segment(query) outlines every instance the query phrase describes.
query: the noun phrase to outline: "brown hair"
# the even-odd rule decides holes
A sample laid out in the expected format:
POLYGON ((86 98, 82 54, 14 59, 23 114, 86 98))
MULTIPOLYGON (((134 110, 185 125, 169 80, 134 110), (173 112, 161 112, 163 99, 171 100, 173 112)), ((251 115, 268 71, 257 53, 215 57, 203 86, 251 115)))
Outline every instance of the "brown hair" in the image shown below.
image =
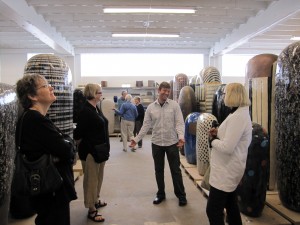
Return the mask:
POLYGON ((171 87, 169 83, 167 82, 163 82, 161 83, 160 84, 158 90, 161 90, 162 88, 171 89, 171 87))

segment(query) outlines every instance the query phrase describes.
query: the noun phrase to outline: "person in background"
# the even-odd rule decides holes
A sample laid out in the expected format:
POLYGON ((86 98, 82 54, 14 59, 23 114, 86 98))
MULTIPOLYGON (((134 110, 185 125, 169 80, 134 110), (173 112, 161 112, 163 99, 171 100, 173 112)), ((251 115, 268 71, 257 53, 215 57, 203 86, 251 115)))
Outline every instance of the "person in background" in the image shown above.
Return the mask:
POLYGON ((38 159, 44 154, 50 154, 56 158, 55 164, 63 180, 63 184, 60 189, 52 193, 30 197, 31 204, 38 214, 35 220, 35 225, 70 225, 70 201, 77 199, 76 191, 74 187, 73 166, 75 154, 75 146, 70 142, 66 142, 62 133, 46 115, 50 106, 56 99, 53 88, 43 76, 35 74, 30 74, 17 81, 16 90, 18 98, 24 110, 22 126, 22 130, 20 130, 20 119, 17 124, 16 137, 21 136, 20 142, 21 152, 24 153, 29 161, 33 161, 38 159))
MULTIPOLYGON (((127 94, 125 98, 126 102, 122 104, 122 105, 120 109, 121 110, 113 109, 118 116, 119 114, 122 118, 121 123, 121 135, 123 142, 123 151, 126 152, 127 152, 127 142, 128 136, 130 139, 134 137, 133 133, 135 124, 135 120, 138 115, 137 109, 135 105, 132 103, 131 102, 132 96, 129 94, 127 94)), ((133 153, 135 149, 136 148, 132 148, 133 153)))
POLYGON ((158 92, 158 99, 147 107, 143 125, 139 133, 135 138, 131 140, 131 146, 134 147, 138 141, 140 141, 147 133, 152 126, 152 154, 154 161, 156 181, 157 182, 158 190, 155 198, 152 204, 159 204, 166 198, 165 190, 164 175, 165 155, 166 153, 171 172, 175 194, 179 200, 179 206, 185 206, 187 203, 186 195, 181 172, 179 150, 184 144, 184 124, 182 112, 177 102, 168 98, 171 88, 169 82, 163 82, 159 85, 158 92))
MULTIPOLYGON (((121 96, 122 97, 118 98, 117 103, 118 110, 120 110, 122 105, 122 104, 126 102, 125 98, 128 93, 128 92, 124 90, 121 92, 121 96)), ((121 123, 122 118, 120 115, 119 122, 120 120, 120 125, 121 123)), ((122 141, 122 135, 120 141, 121 143, 122 141)))
POLYGON ((210 137, 210 143, 212 147, 210 159, 210 178, 209 176, 210 192, 207 204, 206 212, 209 219, 210 225, 224 225, 224 219, 223 212, 225 207, 229 225, 242 225, 239 209, 237 203, 236 189, 243 176, 246 164, 248 150, 252 137, 252 125, 249 110, 250 101, 246 91, 242 84, 238 83, 231 83, 226 85, 224 95, 225 95, 224 102, 226 106, 231 108, 231 112, 218 128, 212 128, 209 133, 210 137))
POLYGON ((98 209, 107 205, 107 203, 100 200, 100 193, 103 180, 105 161, 101 163, 96 163, 92 155, 93 150, 95 145, 106 143, 110 146, 108 126, 108 120, 104 116, 101 110, 97 107, 97 103, 100 102, 102 95, 102 89, 100 85, 92 83, 85 85, 84 91, 84 95, 87 99, 80 113, 79 113, 77 125, 74 131, 74 138, 78 144, 78 149, 79 157, 81 161, 84 175, 83 181, 84 199, 84 204, 87 209, 88 207, 88 218, 96 222, 102 222, 105 220, 103 216, 98 213, 98 209))
MULTIPOLYGON (((139 132, 143 124, 143 123, 145 112, 143 105, 141 103, 141 98, 139 96, 135 96, 137 97, 134 97, 134 101, 138 112, 138 115, 135 121, 134 134, 135 137, 139 132)), ((138 143, 138 147, 141 148, 142 148, 142 138, 138 143)))

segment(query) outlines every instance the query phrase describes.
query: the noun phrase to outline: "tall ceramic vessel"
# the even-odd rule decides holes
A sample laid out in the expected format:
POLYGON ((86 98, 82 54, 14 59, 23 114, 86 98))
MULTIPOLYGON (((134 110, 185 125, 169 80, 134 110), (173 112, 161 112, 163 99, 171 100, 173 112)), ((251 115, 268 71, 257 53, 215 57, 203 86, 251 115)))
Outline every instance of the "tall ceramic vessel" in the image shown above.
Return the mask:
POLYGON ((262 128, 262 126, 256 123, 252 123, 252 140, 250 145, 248 149, 248 153, 245 171, 242 179, 240 183, 237 188, 238 204, 241 212, 246 215, 253 217, 257 217, 261 216, 265 203, 267 189, 267 185, 269 172, 269 139, 265 129, 262 128))
POLYGON ((115 121, 115 115, 112 111, 113 108, 115 108, 115 104, 112 100, 106 99, 104 99, 97 104, 100 109, 101 107, 101 111, 102 109, 103 114, 109 122, 109 134, 110 134, 114 133, 115 121))
POLYGON ((216 117, 220 125, 224 121, 230 113, 230 111, 231 111, 229 107, 225 106, 224 101, 224 95, 223 95, 226 84, 223 84, 219 86, 219 87, 216 91, 214 97, 212 110, 212 114, 216 117))
POLYGON ((186 118, 190 113, 195 111, 196 106, 196 102, 194 90, 189 86, 184 86, 181 90, 179 95, 178 102, 181 109, 183 116, 184 121, 186 118))
POLYGON ((276 154, 278 162, 277 167, 278 175, 278 179, 277 181, 280 199, 283 205, 292 210, 300 212, 300 168, 299 164, 300 160, 300 153, 299 149, 300 137, 300 119, 299 121, 300 113, 300 42, 295 42, 283 50, 279 56, 275 84, 275 116, 276 138, 276 154))
POLYGON ((55 102, 51 106, 47 114, 50 118, 60 130, 66 134, 73 135, 73 99, 72 86, 71 82, 72 80, 72 76, 69 68, 65 61, 59 57, 52 54, 39 54, 29 59, 25 67, 24 71, 24 75, 29 74, 39 74, 45 77, 54 89, 54 92, 57 98, 55 102))
POLYGON ((199 174, 203 176, 208 168, 209 166, 210 150, 208 137, 208 133, 212 126, 212 122, 217 120, 215 116, 209 113, 203 113, 198 117, 197 124, 196 145, 197 163, 197 167, 199 174))
POLYGON ((86 99, 83 93, 82 89, 75 89, 73 93, 73 122, 76 123, 78 122, 78 119, 79 113, 83 107, 84 103, 85 103, 86 99))
POLYGON ((182 73, 180 73, 176 75, 173 80, 173 100, 178 101, 180 91, 184 86, 188 86, 189 81, 187 75, 182 73))
POLYGON ((276 187, 276 164, 275 143, 274 116, 275 112, 274 103, 274 68, 276 68, 276 63, 274 67, 274 64, 278 57, 272 54, 261 54, 255 56, 248 61, 246 68, 246 86, 249 91, 249 97, 251 101, 250 111, 251 117, 253 122, 260 124, 267 132, 269 136, 271 141, 270 146, 270 166, 269 189, 273 191, 276 187))
POLYGON ((196 78, 195 89, 196 105, 196 112, 205 112, 205 101, 204 88, 204 84, 201 76, 199 75, 198 74, 196 78))
POLYGON ((196 165, 197 160, 196 159, 196 134, 197 122, 198 118, 200 115, 200 113, 196 112, 195 112, 188 115, 185 121, 185 141, 184 148, 186 159, 188 163, 196 165))
POLYGON ((17 99, 15 91, 12 85, 0 83, 0 140, 0 219, 0 225, 7 225, 8 221, 9 202, 10 194, 11 183, 13 174, 15 151, 15 132, 18 115, 18 110, 17 99))

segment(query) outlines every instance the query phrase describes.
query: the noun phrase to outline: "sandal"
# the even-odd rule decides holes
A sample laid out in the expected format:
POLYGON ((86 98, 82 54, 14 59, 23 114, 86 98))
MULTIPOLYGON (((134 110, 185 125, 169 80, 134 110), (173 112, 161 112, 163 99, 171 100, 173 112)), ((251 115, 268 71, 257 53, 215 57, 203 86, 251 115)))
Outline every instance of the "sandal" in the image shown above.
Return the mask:
POLYGON ((98 209, 107 205, 107 203, 105 202, 101 202, 99 199, 97 203, 95 203, 95 208, 98 209))
POLYGON ((98 214, 98 211, 96 210, 94 211, 88 212, 88 216, 87 217, 93 221, 96 222, 103 222, 106 220, 101 216, 103 215, 98 214))

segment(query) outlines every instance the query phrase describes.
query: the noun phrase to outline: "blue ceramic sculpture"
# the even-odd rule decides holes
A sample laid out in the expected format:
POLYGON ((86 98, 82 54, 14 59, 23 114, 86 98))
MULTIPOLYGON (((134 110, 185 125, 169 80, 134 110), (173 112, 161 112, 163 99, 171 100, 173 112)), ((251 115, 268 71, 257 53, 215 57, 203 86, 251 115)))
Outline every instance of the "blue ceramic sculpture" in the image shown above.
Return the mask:
POLYGON ((197 160, 196 159, 196 132, 198 117, 201 115, 199 114, 201 113, 195 112, 188 115, 185 121, 185 142, 184 146, 185 156, 188 163, 196 165, 197 160))
POLYGON ((300 168, 299 164, 300 160, 300 153, 299 149, 300 141, 300 119, 299 121, 300 113, 300 42, 295 42, 283 50, 279 56, 275 83, 275 116, 276 138, 276 149, 278 177, 277 182, 280 200, 285 207, 295 211, 300 212, 300 168))
POLYGON ((246 215, 253 217, 257 217, 261 216, 265 203, 269 170, 269 141, 268 136, 265 129, 262 128, 262 126, 256 123, 252 123, 252 140, 250 145, 248 149, 248 153, 245 171, 242 179, 240 183, 237 188, 238 204, 241 212, 246 215))

